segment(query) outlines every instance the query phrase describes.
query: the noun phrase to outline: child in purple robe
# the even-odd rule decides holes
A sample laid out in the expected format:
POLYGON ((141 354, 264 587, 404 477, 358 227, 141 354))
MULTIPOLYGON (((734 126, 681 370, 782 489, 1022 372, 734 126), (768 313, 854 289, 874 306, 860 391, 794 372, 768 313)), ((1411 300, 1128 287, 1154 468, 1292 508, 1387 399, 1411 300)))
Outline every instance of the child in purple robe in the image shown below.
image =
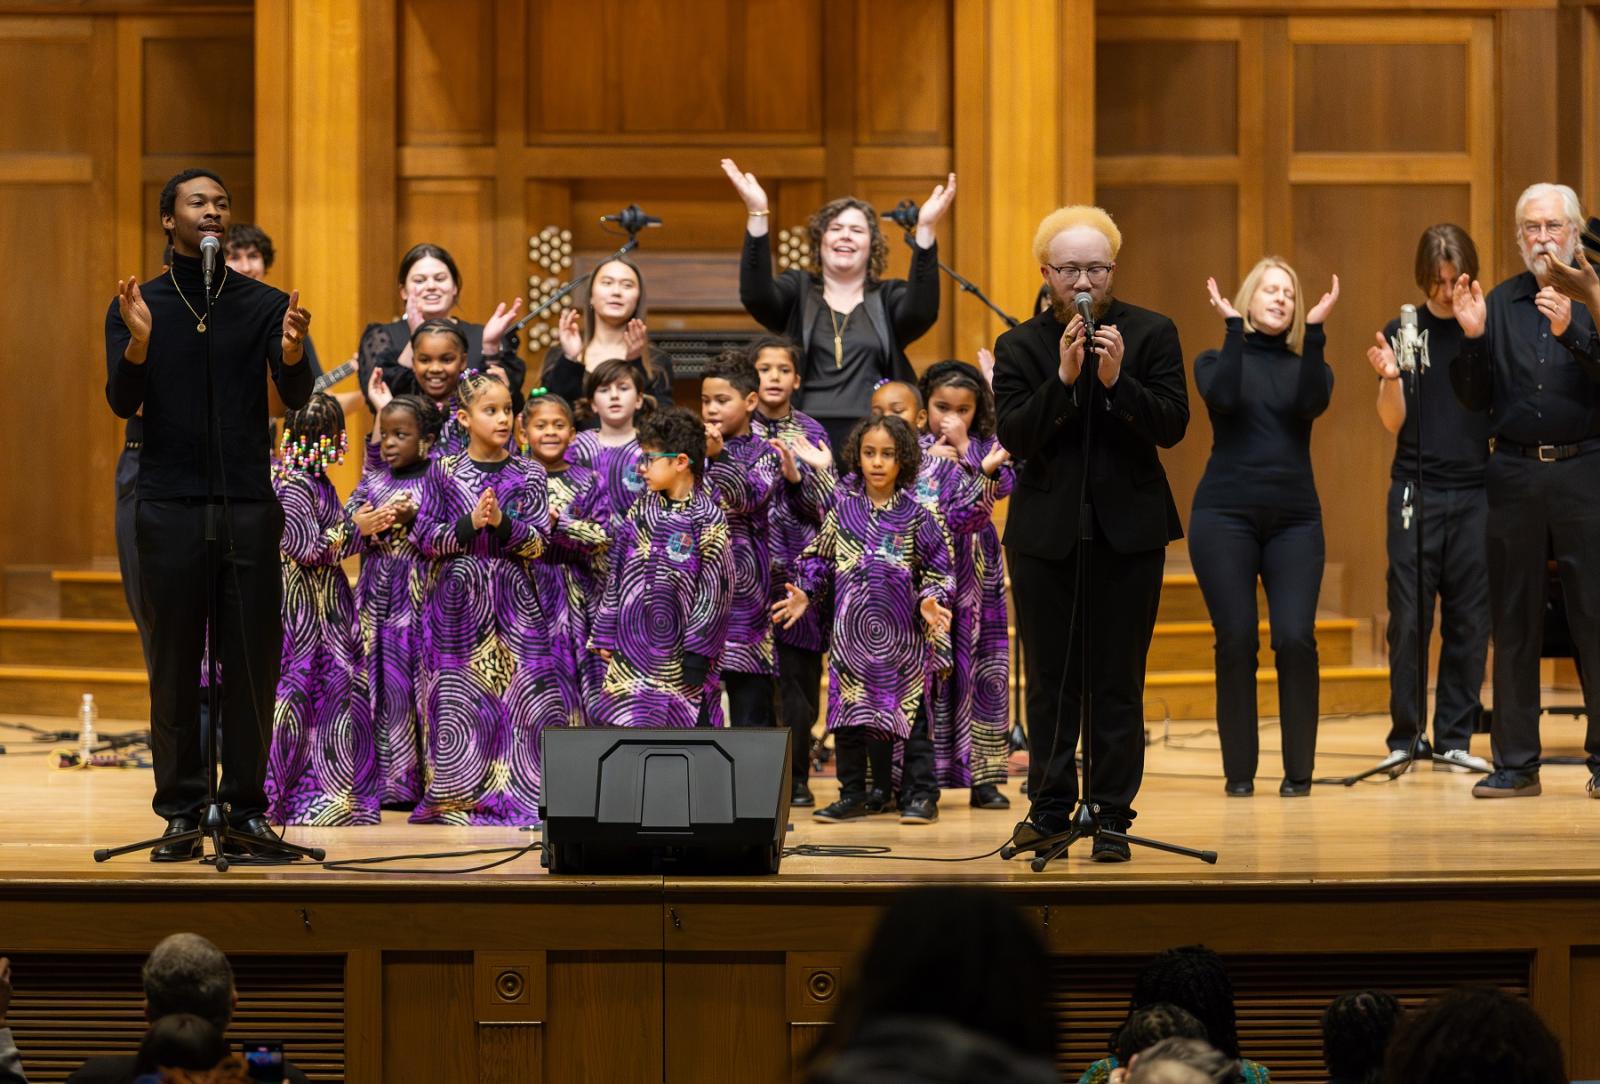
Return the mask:
POLYGON ((265 786, 270 820, 293 825, 358 825, 379 823, 381 788, 361 657, 360 630, 349 582, 340 562, 355 552, 356 534, 326 473, 328 466, 342 460, 345 447, 344 415, 336 399, 317 392, 303 409, 288 412, 274 490, 285 516, 280 548, 283 579, 283 647, 265 786))
POLYGON ((573 409, 565 399, 541 387, 530 390, 520 423, 529 455, 545 469, 551 532, 544 554, 532 565, 562 680, 566 685, 572 725, 586 724, 589 705, 597 695, 604 676, 604 661, 587 649, 592 615, 604 581, 605 557, 610 535, 594 515, 603 492, 596 474, 590 467, 568 463, 565 457, 576 431, 573 409))
POLYGON ((751 419, 758 402, 759 378, 746 353, 731 349, 709 363, 703 373, 701 398, 708 457, 704 484, 725 513, 731 538, 735 571, 727 638, 719 664, 733 726, 774 726, 774 678, 777 668, 773 642, 768 513, 783 479, 778 455, 771 445, 752 431, 751 419))
MULTIPOLYGON (((801 352, 791 339, 768 335, 751 343, 748 349, 760 382, 757 410, 751 421, 754 432, 777 448, 785 482, 768 506, 769 546, 773 601, 784 598, 783 585, 794 580, 797 557, 818 534, 824 512, 822 497, 832 485, 833 457, 826 429, 813 418, 793 408, 792 401, 800 386, 801 352)), ((805 808, 816 804, 808 784, 814 730, 821 706, 822 654, 827 645, 825 607, 814 604, 793 626, 776 625, 774 635, 777 664, 777 708, 779 724, 791 732, 791 806, 805 808)))
POLYGON ((466 451, 435 460, 428 473, 414 531, 423 555, 430 559, 423 608, 423 661, 418 713, 425 749, 424 792, 411 817, 412 822, 522 826, 537 823, 540 782, 540 737, 545 727, 565 725, 570 716, 530 563, 543 552, 550 530, 545 472, 538 462, 509 451, 514 422, 509 388, 497 377, 468 372, 459 383, 457 418, 469 434, 466 451))
POLYGON ((706 450, 706 427, 691 413, 675 408, 655 413, 641 424, 638 468, 648 488, 613 530, 608 580, 589 645, 609 662, 594 712, 599 725, 647 727, 720 726, 719 658, 727 638, 734 572, 731 538, 725 515, 701 482, 706 450))
POLYGON ((381 383, 370 389, 379 420, 369 439, 363 477, 345 507, 360 532, 361 565, 355 595, 360 622, 369 709, 373 721, 382 805, 411 810, 422 794, 421 738, 417 723, 417 687, 422 629, 421 594, 425 565, 413 531, 432 447, 437 443, 443 419, 430 398, 419 395, 388 396, 381 383))
POLYGON ((610 530, 619 523, 646 487, 637 467, 639 448, 636 425, 655 409, 655 402, 640 389, 637 366, 623 358, 602 361, 584 377, 585 398, 575 406, 579 421, 591 416, 598 418, 600 428, 582 431, 573 440, 567 452, 568 462, 591 469, 598 476, 601 492, 595 517, 610 530))
MULTIPOLYGON (((411 338, 411 369, 416 393, 433 404, 442 419, 440 434, 430 447, 430 458, 436 459, 465 450, 468 440, 465 428, 457 418, 456 399, 459 382, 466 369, 470 352, 465 335, 456 324, 448 320, 428 320, 416 327, 411 338)), ((395 390, 388 387, 384 379, 381 366, 376 366, 368 380, 367 397, 375 412, 381 412, 383 405, 395 397, 395 390)))
POLYGON ((840 799, 813 814, 819 820, 840 821, 888 811, 893 804, 887 792, 896 745, 901 745, 900 823, 925 825, 937 819, 938 789, 924 697, 929 674, 948 669, 952 559, 947 536, 935 516, 916 501, 912 492, 922 456, 913 430, 896 416, 864 419, 851 433, 842 461, 857 467, 852 476, 838 486, 818 537, 800 556, 797 583, 785 585, 786 597, 771 608, 775 622, 796 623, 819 592, 829 592, 833 599, 827 728, 835 733, 840 799), (866 787, 869 763, 874 786, 866 787))
MULTIPOLYGON (((980 598, 976 559, 976 536, 991 520, 998 478, 963 462, 949 443, 954 437, 941 432, 938 436, 926 433, 920 438, 921 462, 912 495, 934 515, 951 539, 954 582, 951 598, 952 620, 952 666, 949 673, 931 682, 927 706, 939 781, 943 787, 971 787, 972 728, 971 683, 960 676, 972 669, 977 638, 980 598)), ((920 388, 896 381, 886 381, 875 390, 872 402, 874 414, 893 414, 920 430, 927 426, 928 414, 920 388)), ((977 801, 995 801, 989 793, 981 791, 977 801)), ((952 428, 956 421, 941 419, 941 428, 952 428)))

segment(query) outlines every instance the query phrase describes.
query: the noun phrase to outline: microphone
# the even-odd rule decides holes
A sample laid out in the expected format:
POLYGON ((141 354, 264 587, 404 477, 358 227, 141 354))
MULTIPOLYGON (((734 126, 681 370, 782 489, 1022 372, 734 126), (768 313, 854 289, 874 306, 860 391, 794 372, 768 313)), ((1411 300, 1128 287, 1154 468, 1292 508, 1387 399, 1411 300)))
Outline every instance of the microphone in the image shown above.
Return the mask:
POLYGON ((662 219, 646 214, 637 204, 630 204, 617 214, 600 216, 599 222, 615 222, 631 234, 648 227, 658 227, 662 225, 662 219))
POLYGON ((200 246, 204 283, 205 287, 209 289, 211 284, 221 246, 217 238, 211 235, 207 235, 201 239, 200 246))
POLYGON ((905 230, 912 230, 916 228, 920 215, 920 208, 916 202, 907 198, 899 202, 892 210, 881 213, 880 217, 894 222, 905 230))
POLYGON ((1073 300, 1073 304, 1077 312, 1083 318, 1086 328, 1086 334, 1092 335, 1095 324, 1092 314, 1093 298, 1089 292, 1085 291, 1076 294, 1073 300))
POLYGON ((1427 348, 1427 333, 1418 330, 1417 311, 1414 305, 1406 304, 1401 307, 1399 329, 1391 345, 1396 357, 1397 367, 1401 372, 1418 372, 1427 370, 1430 366, 1427 348))

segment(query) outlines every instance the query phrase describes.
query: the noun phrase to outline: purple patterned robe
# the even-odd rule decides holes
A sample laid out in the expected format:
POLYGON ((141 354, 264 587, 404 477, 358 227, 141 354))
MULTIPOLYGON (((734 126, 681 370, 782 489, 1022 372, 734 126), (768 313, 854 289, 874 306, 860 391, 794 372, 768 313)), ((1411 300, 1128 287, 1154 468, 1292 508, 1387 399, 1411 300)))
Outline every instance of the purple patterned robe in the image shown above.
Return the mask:
MULTIPOLYGON (((991 518, 976 535, 975 565, 979 583, 979 621, 971 680, 972 694, 972 750, 971 772, 973 784, 1003 783, 1009 774, 1011 707, 1009 613, 1002 544, 991 518)), ((995 437, 971 439, 965 461, 974 470, 981 470, 982 459, 999 443, 995 437)), ((1015 470, 1009 461, 997 469, 993 495, 995 502, 1008 497, 1014 488, 1015 470)))
POLYGON ((636 438, 619 447, 600 443, 599 430, 587 430, 577 434, 567 449, 566 458, 570 464, 589 468, 598 476, 601 493, 592 516, 610 529, 614 528, 646 489, 646 485, 638 470, 639 446, 636 438))
MULTIPOLYGON (((770 503, 768 519, 772 591, 771 601, 780 601, 785 597, 784 584, 794 582, 796 563, 801 552, 815 539, 823 519, 826 488, 818 484, 815 471, 805 463, 796 461, 802 478, 798 485, 782 480, 778 493, 770 503)), ((829 450, 828 433, 821 424, 800 411, 792 411, 786 418, 773 420, 758 413, 752 417, 753 430, 764 440, 784 439, 794 435, 803 436, 813 445, 829 450)), ((775 627, 773 634, 777 642, 793 648, 820 653, 827 648, 826 607, 813 604, 792 628, 775 627)))
POLYGON ((431 558, 424 594, 419 720, 425 748, 424 793, 410 819, 414 822, 507 825, 536 824, 540 782, 540 737, 545 727, 566 725, 569 715, 545 617, 529 564, 543 552, 550 531, 545 473, 537 461, 516 455, 494 464, 478 463, 464 453, 439 460, 429 469, 414 533, 424 557, 431 558), (492 486, 504 515, 500 528, 472 529, 469 516, 481 493, 492 486))
POLYGON ((726 439, 723 456, 708 463, 704 484, 724 511, 730 532, 734 564, 734 575, 727 640, 720 660, 720 671, 773 676, 777 671, 771 615, 771 582, 768 515, 775 496, 784 484, 779 454, 754 433, 726 439))
POLYGON ((355 552, 356 529, 347 520, 335 489, 326 476, 279 468, 273 485, 285 517, 280 549, 283 578, 283 645, 265 787, 268 799, 267 817, 276 822, 297 825, 358 825, 379 823, 381 787, 361 658, 360 630, 349 582, 340 562, 355 552))
MULTIPOLYGON (((382 804, 392 806, 412 806, 422 796, 421 735, 416 721, 421 634, 421 592, 426 569, 414 535, 415 520, 372 536, 357 537, 361 563, 355 595, 360 624, 369 711, 373 721, 382 804)), ((376 444, 369 442, 364 475, 345 507, 348 516, 368 502, 378 509, 407 493, 420 506, 428 465, 427 460, 395 473, 380 459, 376 444)))
POLYGON ((850 478, 835 488, 831 507, 817 537, 799 558, 799 586, 814 602, 823 592, 831 597, 834 615, 829 656, 827 730, 860 725, 903 740, 910 734, 929 674, 949 667, 949 637, 932 635, 917 610, 922 600, 930 597, 948 608, 953 583, 951 550, 947 536, 934 516, 903 491, 897 491, 885 507, 876 509, 858 482, 850 478))
POLYGON ((613 653, 592 715, 598 725, 649 727, 694 727, 702 704, 706 702, 712 726, 721 725, 718 659, 726 642, 730 616, 734 566, 729 527, 723 513, 705 487, 697 487, 685 501, 674 501, 660 493, 648 492, 636 502, 614 531, 606 591, 591 634, 591 646, 613 653), (683 661, 686 651, 706 656, 711 660, 705 684, 694 688, 684 684, 683 661))
POLYGON ((978 468, 981 458, 968 464, 928 453, 936 438, 922 435, 923 459, 913 491, 918 503, 933 513, 949 534, 953 557, 952 617, 951 634, 952 665, 948 674, 931 682, 928 706, 930 736, 935 746, 936 774, 939 787, 967 787, 973 785, 980 765, 987 766, 981 782, 999 782, 1005 775, 993 779, 996 735, 991 729, 979 735, 974 728, 974 675, 977 668, 982 592, 978 559, 980 531, 992 525, 992 511, 999 480, 984 476, 978 468))
POLYGON ((547 474, 548 507, 558 515, 545 553, 532 566, 537 582, 537 592, 550 626, 552 645, 572 713, 570 723, 585 726, 605 673, 605 661, 587 648, 594 613, 604 583, 606 551, 611 537, 596 517, 595 507, 604 496, 596 474, 587 467, 567 465, 566 470, 547 474))

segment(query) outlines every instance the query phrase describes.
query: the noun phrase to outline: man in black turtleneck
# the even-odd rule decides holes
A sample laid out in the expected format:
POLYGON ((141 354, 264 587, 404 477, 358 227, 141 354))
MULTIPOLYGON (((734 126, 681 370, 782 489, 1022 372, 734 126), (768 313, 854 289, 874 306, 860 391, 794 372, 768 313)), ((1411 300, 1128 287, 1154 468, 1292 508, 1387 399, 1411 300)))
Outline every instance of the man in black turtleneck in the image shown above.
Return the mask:
MULTIPOLYGON (((289 409, 302 407, 311 395, 312 375, 303 358, 309 315, 292 296, 231 271, 219 260, 208 296, 199 259, 203 237, 222 239, 230 218, 229 194, 218 176, 192 168, 175 175, 162 190, 159 209, 171 250, 168 273, 142 286, 131 277, 120 282, 106 320, 107 399, 119 418, 144 413, 135 528, 144 621, 149 631, 152 747, 156 778, 155 811, 168 821, 167 836, 195 829, 208 787, 197 728, 200 671, 206 635, 206 522, 214 513, 218 540, 217 590, 219 663, 227 679, 223 689, 220 798, 236 831, 272 839, 263 784, 282 640, 279 547, 283 522, 270 482, 266 369, 289 409), (209 440, 206 379, 209 338, 218 442, 209 440)), ((199 842, 163 845, 151 853, 155 861, 183 861, 201 854, 199 842)))

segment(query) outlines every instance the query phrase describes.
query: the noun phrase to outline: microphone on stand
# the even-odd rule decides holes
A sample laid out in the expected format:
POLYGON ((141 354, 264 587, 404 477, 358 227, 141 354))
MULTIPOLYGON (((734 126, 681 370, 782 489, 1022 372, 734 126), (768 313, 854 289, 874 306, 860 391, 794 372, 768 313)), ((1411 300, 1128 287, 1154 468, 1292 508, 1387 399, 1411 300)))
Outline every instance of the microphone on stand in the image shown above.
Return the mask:
POLYGON ((207 235, 201 239, 200 246, 204 284, 205 288, 209 291, 220 250, 220 243, 215 236, 207 235))
POLYGON ((615 222, 631 235, 647 227, 661 227, 662 219, 647 214, 636 204, 630 204, 617 214, 600 216, 599 222, 615 222))
POLYGON ((903 199, 892 210, 881 213, 880 217, 894 222, 903 229, 908 231, 916 229, 920 215, 920 208, 915 201, 908 199, 903 199))
POLYGON ((1089 292, 1084 291, 1076 294, 1073 300, 1073 304, 1078 314, 1085 322, 1086 337, 1092 337, 1096 325, 1092 314, 1093 298, 1089 292))
POLYGON ((1418 330, 1416 307, 1407 303, 1401 307, 1399 329, 1391 345, 1396 357, 1397 367, 1402 372, 1425 372, 1430 366, 1427 343, 1427 332, 1418 330))

